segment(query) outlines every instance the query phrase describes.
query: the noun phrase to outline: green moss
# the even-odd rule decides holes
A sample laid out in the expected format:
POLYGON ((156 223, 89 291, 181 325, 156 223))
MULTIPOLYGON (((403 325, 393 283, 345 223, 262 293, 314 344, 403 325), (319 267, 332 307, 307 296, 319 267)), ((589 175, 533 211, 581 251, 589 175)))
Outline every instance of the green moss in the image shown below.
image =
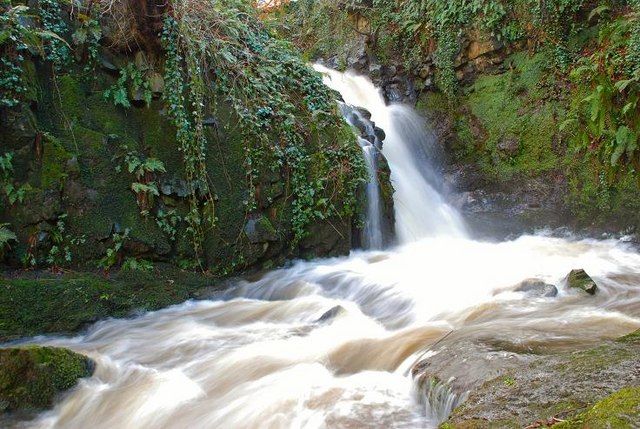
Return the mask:
POLYGON ((37 75, 36 69, 35 65, 33 61, 25 61, 23 64, 23 73, 22 77, 27 91, 24 95, 25 99, 31 102, 37 101, 39 97, 40 90, 37 75))
POLYGON ((155 310, 196 297, 205 288, 213 287, 214 283, 211 278, 199 274, 183 272, 175 268, 162 266, 150 272, 136 272, 116 273, 109 279, 95 275, 70 273, 63 276, 47 276, 35 279, 0 279, 0 341, 47 333, 68 333, 76 331, 98 320, 108 317, 126 317, 138 311, 148 311, 155 310))
POLYGON ((93 362, 84 356, 65 349, 53 347, 30 346, 0 349, 0 411, 10 411, 49 408, 52 404, 54 396, 59 392, 73 387, 79 378, 90 376, 93 370, 93 362))
MULTIPOLYGON (((545 82, 547 67, 546 57, 541 52, 529 58, 524 52, 514 55, 507 60, 511 70, 500 75, 481 75, 469 90, 464 102, 486 133, 479 157, 485 173, 494 178, 507 179, 519 174, 534 175, 558 168, 562 159, 554 152, 553 143, 558 127, 555 118, 560 107, 555 102, 545 99, 545 87, 552 84, 545 82), (507 150, 503 146, 511 146, 507 150)), ((467 147, 467 154, 474 151, 477 142, 467 122, 459 122, 458 134, 467 147)))
POLYGON ((640 387, 626 387, 593 405, 590 409, 585 412, 563 422, 554 425, 554 428, 561 429, 602 428, 630 429, 640 426, 640 387))
POLYGON ((82 112, 87 109, 88 105, 84 103, 83 96, 83 92, 79 82, 74 79, 70 74, 65 74, 56 78, 53 89, 56 93, 52 94, 54 101, 58 101, 65 115, 71 120, 82 117, 82 112), (59 100, 54 99, 57 94, 59 100))
POLYGON ((65 162, 72 158, 72 154, 66 151, 58 139, 48 134, 43 140, 43 151, 41 177, 41 186, 45 189, 60 189, 66 176, 65 169, 65 162))
POLYGON ((640 329, 635 331, 617 339, 616 341, 624 343, 636 343, 640 342, 640 329))

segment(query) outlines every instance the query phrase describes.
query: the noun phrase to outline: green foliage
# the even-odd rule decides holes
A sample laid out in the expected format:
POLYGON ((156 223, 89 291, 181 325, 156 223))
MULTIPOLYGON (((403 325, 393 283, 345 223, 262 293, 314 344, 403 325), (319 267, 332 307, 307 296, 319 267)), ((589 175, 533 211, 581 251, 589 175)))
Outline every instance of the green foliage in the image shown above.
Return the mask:
POLYGON ((122 271, 150 271, 154 269, 153 263, 147 260, 141 258, 137 258, 125 257, 124 261, 121 267, 122 271))
POLYGON ((337 0, 309 1, 290 6, 287 10, 295 19, 289 19, 285 33, 303 36, 302 49, 308 49, 315 46, 311 39, 329 47, 318 54, 329 55, 340 53, 330 47, 341 46, 340 41, 353 39, 365 33, 373 51, 383 62, 391 55, 401 60, 409 70, 421 64, 424 59, 433 53, 438 72, 437 82, 441 90, 451 98, 457 90, 457 82, 455 78, 454 61, 460 49, 459 41, 462 34, 475 28, 501 41, 512 42, 527 36, 553 51, 557 66, 563 71, 573 60, 573 54, 568 46, 568 39, 577 33, 583 26, 579 19, 585 0, 519 0, 515 1, 499 0, 408 0, 400 2, 393 0, 375 0, 368 2, 361 0, 337 0), (357 30, 355 25, 361 18, 368 23, 368 28, 357 30))
POLYGON ((13 180, 13 152, 8 152, 1 156, 0 157, 0 169, 2 172, 2 189, 10 205, 13 205, 17 202, 22 203, 27 193, 33 189, 29 183, 18 185, 13 180))
POLYGON ((102 37, 102 29, 98 20, 91 16, 92 10, 87 10, 88 15, 82 14, 78 14, 78 20, 79 24, 72 35, 72 41, 76 50, 81 50, 85 58, 86 64, 84 70, 87 74, 93 72, 99 60, 99 42, 102 37))
MULTIPOLYGON (((129 150, 128 146, 124 145, 121 148, 126 152, 121 156, 115 156, 114 161, 122 157, 124 165, 129 173, 134 175, 136 181, 131 184, 131 190, 137 195, 137 202, 143 215, 147 215, 153 206, 154 196, 159 196, 158 186, 154 179, 155 173, 165 173, 166 171, 164 164, 161 160, 151 157, 140 157, 136 151, 129 150)), ((116 166, 116 171, 120 172, 120 166, 116 166)))
POLYGON ((111 237, 112 241, 112 247, 108 248, 104 257, 100 259, 98 263, 98 267, 103 269, 107 271, 117 264, 121 263, 123 256, 123 247, 125 243, 129 238, 130 229, 126 229, 121 233, 114 232, 111 237))
POLYGON ((182 221, 182 217, 178 215, 175 209, 170 210, 166 211, 159 209, 156 214, 156 223, 164 233, 168 236, 171 241, 176 241, 177 225, 182 221))
POLYGON ((133 62, 120 70, 120 74, 117 82, 108 89, 104 91, 104 96, 108 101, 110 98, 117 107, 119 105, 126 108, 131 107, 129 99, 129 90, 133 93, 141 92, 146 105, 149 106, 152 99, 152 94, 149 82, 143 72, 139 70, 133 62))
POLYGON ((30 18, 28 14, 29 8, 22 5, 12 6, 11 1, 3 0, 0 3, 0 106, 12 107, 18 104, 27 92, 27 87, 24 76, 23 66, 30 49, 42 50, 41 36, 43 32, 25 24, 30 18))
POLYGON ((0 223, 0 257, 6 249, 10 249, 10 242, 14 241, 18 241, 17 237, 15 233, 9 229, 10 223, 0 223))
POLYGON ((82 235, 74 237, 68 234, 66 222, 68 215, 64 213, 57 218, 55 223, 48 232, 51 245, 45 259, 46 264, 54 271, 64 266, 69 266, 72 262, 73 257, 72 252, 72 248, 80 245, 86 243, 86 236, 82 235))
POLYGON ((64 11, 63 8, 64 2, 60 0, 39 0, 39 10, 42 26, 47 32, 43 37, 45 41, 44 46, 45 58, 53 64, 54 68, 57 72, 63 72, 67 70, 71 60, 71 49, 68 43, 62 37, 66 36, 69 32, 68 26, 63 18, 64 11))
POLYGON ((353 207, 355 190, 364 174, 361 156, 352 136, 342 132, 335 140, 322 136, 343 125, 332 94, 322 83, 320 77, 299 60, 290 45, 274 38, 256 18, 256 13, 249 3, 239 0, 212 2, 216 7, 205 7, 186 2, 175 1, 176 18, 167 18, 163 39, 168 56, 165 80, 169 90, 165 95, 185 160, 185 168, 192 191, 192 208, 186 219, 197 243, 202 234, 203 220, 210 225, 214 222, 213 201, 204 166, 206 143, 202 121, 207 111, 215 115, 215 107, 204 102, 211 98, 224 99, 237 115, 238 123, 226 127, 238 127, 243 137, 246 156, 245 164, 249 194, 245 202, 248 213, 257 210, 256 197, 263 172, 273 172, 286 177, 292 211, 292 227, 296 241, 304 237, 308 222, 348 213, 353 207), (199 199, 195 192, 198 187, 203 198, 199 199), (317 146, 310 145, 313 139, 318 141, 317 146), (321 154, 316 159, 312 153, 321 154))
MULTIPOLYGON (((572 131, 576 147, 590 156, 595 156, 605 167, 609 183, 613 179, 618 171, 633 167, 638 159, 638 143, 640 138, 640 64, 637 60, 637 48, 634 38, 640 24, 640 7, 636 6, 616 18, 601 25, 597 42, 593 48, 591 55, 582 57, 570 74, 572 79, 577 85, 591 87, 590 91, 563 127, 572 131)), ((602 8, 596 8, 591 15, 604 13, 602 8)))

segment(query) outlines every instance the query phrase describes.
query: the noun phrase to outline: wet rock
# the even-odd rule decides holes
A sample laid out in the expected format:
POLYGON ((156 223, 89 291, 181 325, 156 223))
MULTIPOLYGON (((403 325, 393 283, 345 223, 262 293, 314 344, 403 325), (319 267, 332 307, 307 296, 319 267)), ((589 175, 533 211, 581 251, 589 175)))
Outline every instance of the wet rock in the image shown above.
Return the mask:
POLYGON ((519 292, 525 292, 527 296, 532 297, 556 297, 558 291, 555 285, 548 284, 543 281, 539 279, 533 278, 525 279, 514 288, 514 291, 519 292))
POLYGON ((342 314, 347 311, 342 307, 343 306, 337 305, 332 308, 324 313, 316 322, 317 323, 324 323, 334 319, 336 317, 342 314))
POLYGON ((87 209, 91 203, 95 203, 97 196, 97 191, 85 188, 80 182, 74 179, 68 179, 65 184, 63 196, 68 204, 77 208, 87 209))
POLYGON ((580 289, 592 295, 594 295, 598 289, 597 285, 593 279, 582 269, 575 269, 570 271, 565 280, 567 287, 580 289))
POLYGON ((208 117, 204 119, 203 118, 202 124, 205 126, 218 127, 219 125, 219 124, 217 119, 213 117, 208 117))
POLYGON ((53 404, 55 395, 74 386, 80 378, 89 376, 94 372, 95 364, 91 359, 66 349, 54 347, 31 346, 0 349, 0 412, 8 412, 22 410, 38 410, 50 408, 53 404))
POLYGON ((389 102, 394 103, 398 103, 402 102, 404 97, 403 92, 398 86, 394 85, 386 88, 385 89, 385 97, 389 102))
POLYGON ((128 89, 128 96, 131 101, 136 102, 144 102, 145 100, 145 93, 144 88, 135 86, 131 84, 128 89))
POLYGON ((382 66, 378 64, 370 64, 369 67, 369 76, 373 79, 377 79, 381 77, 382 75, 382 66))
POLYGON ((367 110, 363 108, 359 107, 355 107, 354 110, 355 111, 359 112, 360 115, 367 120, 370 120, 371 118, 371 113, 367 110))
POLYGON ((99 47, 99 57, 100 63, 105 70, 109 72, 117 72, 121 69, 125 68, 129 60, 127 56, 123 55, 118 55, 113 51, 109 49, 103 47, 99 47))
POLYGON ((146 54, 142 51, 137 51, 134 57, 134 59, 136 67, 139 71, 145 71, 150 69, 151 68, 150 63, 151 62, 148 56, 148 54, 146 54))
MULTIPOLYGON (((546 421, 554 416, 567 419, 578 414, 598 401, 627 386, 637 386, 640 379, 637 355, 640 351, 639 347, 640 343, 619 341, 607 343, 597 348, 582 351, 553 354, 527 354, 518 355, 523 358, 517 365, 503 368, 491 378, 475 385, 471 390, 468 400, 453 412, 448 421, 452 427, 491 427, 498 428, 547 427, 540 425, 531 425, 538 420, 546 421)), ((588 426, 591 427, 637 427, 612 424, 588 426)), ((573 427, 587 427, 582 424, 573 427)))
POLYGON ((263 216, 249 219, 245 224, 244 231, 250 243, 255 244, 268 242, 277 240, 277 232, 267 217, 263 216))
POLYGON ((3 154, 8 151, 17 151, 32 145, 38 132, 35 115, 29 108, 21 104, 19 108, 9 109, 4 109, 0 114, 0 126, 2 130, 0 134, 0 146, 3 154))
POLYGON ((157 96, 161 95, 164 91, 164 85, 165 85, 163 76, 157 72, 151 72, 149 76, 149 80, 150 90, 157 96))
POLYGON ((368 63, 368 60, 365 47, 361 46, 357 51, 348 57, 347 56, 346 63, 348 68, 351 68, 357 71, 362 71, 368 63))

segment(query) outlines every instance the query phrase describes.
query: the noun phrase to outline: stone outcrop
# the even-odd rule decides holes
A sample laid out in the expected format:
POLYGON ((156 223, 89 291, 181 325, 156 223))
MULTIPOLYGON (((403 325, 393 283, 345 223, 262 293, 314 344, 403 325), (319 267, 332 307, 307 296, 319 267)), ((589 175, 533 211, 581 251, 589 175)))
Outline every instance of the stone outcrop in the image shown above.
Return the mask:
POLYGON ((595 294, 598 288, 596 282, 582 269, 572 269, 569 273, 564 280, 568 288, 573 289, 579 289, 591 295, 595 294))
POLYGON ((94 370, 95 364, 91 359, 66 349, 51 347, 30 346, 0 349, 0 412, 39 410, 50 408, 53 404, 54 398, 57 394, 70 388, 77 384, 79 378, 90 376, 94 370))

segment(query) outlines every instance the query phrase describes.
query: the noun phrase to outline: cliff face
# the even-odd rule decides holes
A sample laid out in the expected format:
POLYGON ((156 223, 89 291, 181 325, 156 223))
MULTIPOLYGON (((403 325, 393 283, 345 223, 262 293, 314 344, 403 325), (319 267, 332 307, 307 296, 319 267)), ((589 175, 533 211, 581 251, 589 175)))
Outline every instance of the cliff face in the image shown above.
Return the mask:
MULTIPOLYGON (((2 2, 3 29, 17 36, 0 44, 13 68, 4 65, 2 71, 20 83, 19 91, 4 86, 0 111, 0 155, 3 161, 0 221, 13 235, 0 244, 0 255, 8 264, 26 266, 149 269, 155 261, 169 261, 186 268, 201 267, 220 274, 280 264, 285 258, 346 254, 356 237, 364 172, 360 150, 350 130, 339 116, 331 94, 320 84, 320 79, 247 13, 241 21, 229 21, 225 28, 247 44, 236 52, 231 43, 207 50, 206 39, 228 41, 229 34, 195 34, 218 17, 202 15, 202 26, 192 27, 197 10, 177 9, 172 2, 109 2, 83 4, 80 9, 69 9, 65 2, 50 1, 30 2, 31 9, 2 2), (287 70, 275 69, 268 57, 275 57, 287 70), (282 85, 273 83, 282 75, 292 74, 282 85), (224 59, 216 56, 224 48, 224 59)), ((229 1, 225 10, 232 15, 242 6, 229 1)))

